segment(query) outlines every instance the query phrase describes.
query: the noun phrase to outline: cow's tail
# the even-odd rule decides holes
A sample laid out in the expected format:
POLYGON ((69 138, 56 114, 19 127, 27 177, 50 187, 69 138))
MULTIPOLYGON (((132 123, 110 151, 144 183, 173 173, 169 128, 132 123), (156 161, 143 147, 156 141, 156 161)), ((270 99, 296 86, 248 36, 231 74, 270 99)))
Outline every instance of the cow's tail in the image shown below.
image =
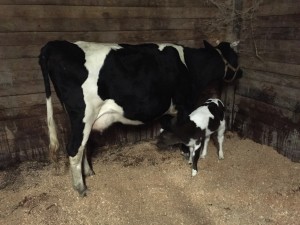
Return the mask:
POLYGON ((53 115, 53 106, 51 96, 51 91, 49 73, 48 67, 49 51, 49 42, 48 44, 44 46, 41 50, 41 52, 39 58, 39 62, 42 72, 44 81, 46 97, 47 117, 47 121, 49 136, 49 142, 50 140, 49 148, 50 152, 49 153, 50 159, 55 162, 59 161, 58 160, 58 155, 59 143, 57 135, 56 124, 53 115))

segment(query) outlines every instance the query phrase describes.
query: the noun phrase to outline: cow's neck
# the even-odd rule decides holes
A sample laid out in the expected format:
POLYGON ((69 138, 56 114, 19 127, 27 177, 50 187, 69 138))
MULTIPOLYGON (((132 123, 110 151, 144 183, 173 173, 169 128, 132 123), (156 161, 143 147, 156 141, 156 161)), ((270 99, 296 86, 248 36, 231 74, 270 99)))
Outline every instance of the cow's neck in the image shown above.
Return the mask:
POLYGON ((221 81, 224 76, 224 64, 220 55, 216 52, 202 48, 201 49, 197 49, 185 48, 185 52, 184 52, 186 64, 188 68, 190 78, 192 79, 195 85, 197 90, 201 91, 207 87, 211 83, 215 81, 221 81))

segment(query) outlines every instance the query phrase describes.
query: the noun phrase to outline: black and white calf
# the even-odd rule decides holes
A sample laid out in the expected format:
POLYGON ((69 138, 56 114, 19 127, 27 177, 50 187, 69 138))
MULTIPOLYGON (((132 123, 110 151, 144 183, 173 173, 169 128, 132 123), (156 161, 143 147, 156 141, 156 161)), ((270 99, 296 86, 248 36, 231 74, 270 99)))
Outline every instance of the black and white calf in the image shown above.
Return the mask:
POLYGON ((230 43, 222 42, 215 47, 204 41, 204 48, 190 48, 173 44, 142 44, 138 45, 93 43, 80 41, 73 43, 66 41, 50 41, 41 50, 39 60, 45 84, 47 107, 47 118, 50 140, 50 152, 55 153, 59 147, 53 114, 50 83, 51 80, 60 101, 66 110, 71 123, 71 134, 67 147, 67 151, 70 162, 74 188, 78 191, 80 195, 85 195, 86 187, 82 177, 93 173, 86 158, 85 147, 92 129, 102 132, 115 122, 132 125, 144 124, 167 114, 174 114, 183 112, 188 114, 194 109, 200 93, 211 83, 215 81, 231 81, 242 77, 242 71, 239 67, 237 54, 232 47, 236 46, 237 42, 230 43))
POLYGON ((219 159, 224 159, 223 147, 222 146, 224 138, 225 126, 224 111, 225 109, 223 103, 218 99, 208 99, 205 103, 191 113, 185 121, 179 121, 174 118, 171 124, 167 130, 163 130, 159 136, 157 144, 159 147, 163 147, 176 144, 181 143, 189 147, 190 152, 189 163, 192 163, 192 176, 195 176, 197 173, 197 164, 200 157, 204 159, 207 153, 207 148, 210 137, 214 132, 217 132, 218 147, 218 151, 219 159))

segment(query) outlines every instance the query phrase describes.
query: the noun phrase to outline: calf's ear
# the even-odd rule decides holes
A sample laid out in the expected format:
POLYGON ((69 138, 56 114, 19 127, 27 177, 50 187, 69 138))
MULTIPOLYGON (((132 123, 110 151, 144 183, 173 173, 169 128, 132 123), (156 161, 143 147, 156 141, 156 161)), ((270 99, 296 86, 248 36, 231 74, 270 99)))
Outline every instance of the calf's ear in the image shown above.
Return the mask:
POLYGON ((205 40, 203 40, 204 46, 206 49, 214 49, 214 48, 210 43, 205 40))

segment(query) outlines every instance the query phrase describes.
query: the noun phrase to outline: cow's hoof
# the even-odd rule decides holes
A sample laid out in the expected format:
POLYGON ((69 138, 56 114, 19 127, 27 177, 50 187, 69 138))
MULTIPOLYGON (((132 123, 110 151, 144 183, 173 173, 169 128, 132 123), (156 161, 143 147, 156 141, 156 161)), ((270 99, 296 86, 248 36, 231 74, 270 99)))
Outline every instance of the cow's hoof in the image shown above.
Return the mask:
POLYGON ((224 158, 224 156, 219 156, 219 158, 218 156, 219 160, 223 160, 224 158))
POLYGON ((87 189, 85 185, 84 186, 80 186, 80 187, 73 186, 73 188, 76 189, 74 190, 78 192, 80 197, 85 197, 87 193, 87 189))
POLYGON ((86 197, 87 195, 87 189, 84 189, 86 190, 78 191, 80 197, 86 197))
POLYGON ((87 177, 95 175, 94 171, 92 170, 90 170, 86 172, 83 174, 87 177))
POLYGON ((198 172, 197 171, 197 170, 192 169, 192 177, 196 176, 198 172))

